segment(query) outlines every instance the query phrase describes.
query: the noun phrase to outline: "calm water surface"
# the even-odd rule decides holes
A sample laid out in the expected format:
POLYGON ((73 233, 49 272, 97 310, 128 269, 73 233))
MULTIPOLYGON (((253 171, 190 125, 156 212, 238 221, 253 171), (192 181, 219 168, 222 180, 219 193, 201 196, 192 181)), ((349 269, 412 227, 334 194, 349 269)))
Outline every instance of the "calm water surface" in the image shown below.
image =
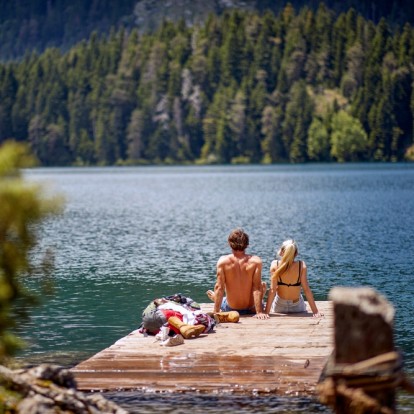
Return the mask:
MULTIPOLYGON (((333 286, 372 286, 396 306, 395 333, 397 345, 405 352, 405 370, 414 378, 414 326, 413 321, 414 295, 414 165, 402 164, 348 165, 169 167, 37 169, 25 171, 28 179, 46 184, 48 190, 64 194, 67 200, 64 214, 47 222, 42 229, 41 250, 52 246, 56 255, 56 267, 53 275, 55 290, 53 294, 43 294, 43 306, 35 310, 31 320, 19 326, 19 332, 29 344, 21 357, 30 362, 48 361, 70 366, 106 347, 139 326, 141 311, 151 299, 160 295, 181 292, 200 302, 206 301, 205 292, 215 282, 215 264, 220 255, 228 253, 226 238, 232 228, 242 226, 250 235, 250 252, 262 256, 264 263, 264 279, 268 281, 268 270, 278 245, 288 237, 298 241, 301 259, 307 262, 310 285, 317 300, 326 300, 333 286)), ((315 401, 298 398, 263 398, 143 395, 135 393, 115 393, 108 396, 134 412, 198 412, 208 413, 230 411, 247 412, 317 413, 330 411, 315 401)), ((413 398, 402 395, 401 411, 414 411, 413 398)), ((29 288, 40 292, 41 281, 33 278, 26 282, 29 288)))

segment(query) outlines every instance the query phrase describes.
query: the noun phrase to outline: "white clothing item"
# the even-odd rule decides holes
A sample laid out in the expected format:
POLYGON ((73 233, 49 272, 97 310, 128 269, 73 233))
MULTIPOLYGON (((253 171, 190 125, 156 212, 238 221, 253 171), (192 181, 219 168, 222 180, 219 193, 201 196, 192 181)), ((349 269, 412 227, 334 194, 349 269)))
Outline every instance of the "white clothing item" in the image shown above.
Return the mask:
POLYGON ((194 312, 191 311, 176 303, 171 302, 167 302, 157 307, 161 310, 166 309, 173 310, 182 314, 183 316, 183 322, 187 324, 194 325, 195 325, 196 320, 194 312))

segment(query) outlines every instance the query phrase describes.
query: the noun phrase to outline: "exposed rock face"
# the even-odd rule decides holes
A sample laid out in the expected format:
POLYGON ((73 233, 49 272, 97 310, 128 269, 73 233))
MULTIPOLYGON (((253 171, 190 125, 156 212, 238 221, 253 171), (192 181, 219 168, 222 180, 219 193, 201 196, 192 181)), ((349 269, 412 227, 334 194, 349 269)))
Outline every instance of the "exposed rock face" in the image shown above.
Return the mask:
POLYGON ((92 414, 104 413, 123 414, 128 414, 128 412, 112 402, 107 400, 100 394, 87 395, 81 392, 76 390, 76 382, 72 373, 67 369, 54 365, 43 364, 33 368, 13 371, 3 366, 0 366, 0 373, 1 383, 6 383, 8 389, 18 393, 21 397, 21 399, 14 398, 9 401, 0 401, 0 405, 6 405, 6 411, 11 413, 38 414, 56 414, 61 413, 92 414))

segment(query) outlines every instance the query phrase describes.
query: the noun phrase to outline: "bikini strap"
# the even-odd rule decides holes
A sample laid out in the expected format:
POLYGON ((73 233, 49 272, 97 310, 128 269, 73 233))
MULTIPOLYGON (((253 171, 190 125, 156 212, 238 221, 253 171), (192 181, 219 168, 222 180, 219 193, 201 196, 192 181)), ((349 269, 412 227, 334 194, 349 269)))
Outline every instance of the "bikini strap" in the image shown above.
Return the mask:
MULTIPOLYGON (((281 279, 281 277, 279 274, 278 279, 278 284, 279 282, 283 283, 281 279)), ((277 267, 279 267, 279 262, 277 259, 276 262, 277 267)))
POLYGON ((299 271, 298 278, 296 283, 302 282, 301 281, 301 275, 302 265, 302 261, 299 261, 299 271))

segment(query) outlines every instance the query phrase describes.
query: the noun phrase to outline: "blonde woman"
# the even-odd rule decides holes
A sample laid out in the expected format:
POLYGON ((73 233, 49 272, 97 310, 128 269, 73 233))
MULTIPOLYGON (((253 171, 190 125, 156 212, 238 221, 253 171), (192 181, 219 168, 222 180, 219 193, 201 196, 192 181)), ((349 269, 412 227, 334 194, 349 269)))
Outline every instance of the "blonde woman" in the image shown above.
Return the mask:
POLYGON ((271 265, 270 270, 270 287, 265 312, 266 314, 273 313, 294 313, 306 311, 306 306, 300 290, 303 289, 314 316, 319 317, 324 316, 318 310, 314 300, 313 295, 308 285, 306 264, 302 261, 295 261, 298 251, 295 240, 286 240, 279 249, 278 254, 282 260, 274 260, 271 265))

